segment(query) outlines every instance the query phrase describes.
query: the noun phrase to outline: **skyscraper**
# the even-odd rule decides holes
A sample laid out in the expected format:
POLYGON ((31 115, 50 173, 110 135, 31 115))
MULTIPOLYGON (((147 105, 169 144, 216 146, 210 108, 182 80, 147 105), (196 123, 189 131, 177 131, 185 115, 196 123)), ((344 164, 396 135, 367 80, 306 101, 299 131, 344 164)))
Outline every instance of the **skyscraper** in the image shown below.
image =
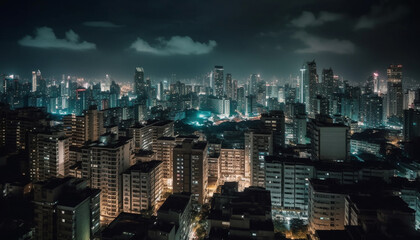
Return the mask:
MULTIPOLYGON (((299 81, 300 79, 299 86, 299 103, 304 103, 306 106, 306 98, 308 94, 309 85, 308 84, 305 80, 307 80, 306 73, 307 70, 305 65, 304 64, 300 70, 301 74, 299 81)), ((308 109, 307 107, 306 109, 308 109)))
POLYGON ((67 177, 68 178, 52 178, 42 182, 37 182, 33 184, 34 192, 34 220, 35 234, 34 239, 93 239, 93 235, 97 233, 100 229, 99 214, 100 216, 100 207, 99 203, 100 195, 100 190, 88 188, 85 180, 67 177))
POLYGON ((185 139, 182 143, 173 149, 173 192, 176 193, 188 192, 192 194, 192 198, 201 204, 205 203, 207 195, 208 179, 208 169, 207 142, 195 142, 191 139, 185 139))
POLYGON ((163 99, 163 95, 164 91, 163 84, 162 82, 159 82, 157 86, 157 100, 158 100, 162 101, 163 99))
POLYGON ((139 162, 128 169, 123 173, 123 186, 122 186, 124 198, 123 203, 123 211, 126 212, 140 214, 142 210, 148 210, 153 208, 160 199, 162 195, 163 186, 162 169, 162 161, 151 161, 149 162, 139 162))
POLYGON ((32 92, 36 92, 37 90, 37 88, 39 84, 39 82, 41 78, 41 74, 40 70, 36 71, 32 71, 32 92))
POLYGON ((215 91, 215 96, 219 98, 220 98, 224 97, 225 93, 224 72, 223 66, 215 66, 214 68, 213 75, 215 91))
POLYGON ((364 108, 365 112, 364 114, 365 118, 364 120, 364 124, 369 127, 374 128, 380 127, 382 125, 383 107, 383 98, 378 96, 375 94, 370 94, 365 97, 366 101, 364 103, 364 108))
POLYGON ((305 63, 302 68, 301 70, 302 74, 302 81, 301 92, 303 92, 303 97, 302 99, 306 105, 306 111, 312 115, 313 117, 314 113, 314 106, 313 108, 315 98, 316 98, 317 93, 318 77, 316 67, 316 63, 314 59, 313 61, 305 63))
POLYGON ((350 148, 350 142, 349 127, 341 124, 333 124, 331 118, 327 118, 325 119, 319 119, 313 120, 309 124, 310 133, 311 141, 311 156, 313 160, 320 161, 324 161, 341 162, 349 160, 350 148))
POLYGON ((251 74, 249 80, 249 84, 248 95, 256 95, 257 93, 257 89, 259 77, 257 74, 251 74))
POLYGON ((232 76, 229 72, 226 76, 226 86, 225 86, 227 98, 230 99, 234 98, 233 97, 233 87, 232 76))
POLYGON ((410 110, 404 110, 404 118, 403 133, 404 141, 411 141, 415 139, 416 138, 420 137, 420 111, 412 109, 408 109, 410 110))
POLYGON ((250 131, 245 133, 245 176, 250 177, 252 186, 265 187, 265 156, 272 155, 273 153, 273 132, 269 131, 250 130, 250 131))
POLYGON ((380 92, 380 88, 379 75, 377 72, 374 72, 372 75, 373 87, 373 91, 374 93, 378 93, 380 92))
POLYGON ((387 118, 395 116, 398 117, 403 117, 403 99, 402 76, 402 65, 390 65, 387 70, 387 75, 388 79, 387 83, 388 85, 387 100, 388 101, 387 108, 387 118))
POLYGON ((99 141, 94 142, 82 148, 81 161, 82 159, 82 177, 88 180, 90 187, 102 190, 101 197, 101 221, 108 223, 114 219, 122 210, 123 205, 122 182, 122 174, 130 165, 133 161, 134 155, 134 147, 133 140, 129 138, 119 137, 114 134, 107 134, 101 136, 99 141))
POLYGON ((333 95, 335 89, 334 88, 334 76, 333 71, 330 67, 329 69, 323 69, 322 74, 322 88, 320 92, 326 97, 329 98, 333 95))
POLYGON ((46 131, 42 132, 30 134, 29 141, 30 160, 31 162, 30 176, 33 181, 42 181, 54 177, 64 177, 68 174, 69 164, 69 139, 65 136, 65 132, 55 131, 46 131))
POLYGON ((238 94, 237 95, 238 87, 238 80, 234 79, 236 80, 233 80, 232 85, 232 100, 237 100, 238 94))
POLYGON ((138 98, 141 97, 145 97, 146 92, 145 90, 145 86, 144 71, 142 67, 136 67, 135 71, 134 80, 134 91, 138 98))
POLYGON ((265 113, 261 114, 261 120, 266 129, 267 129, 273 132, 273 138, 274 146, 275 150, 278 150, 284 147, 285 147, 285 116, 283 111, 270 111, 269 113, 265 113))

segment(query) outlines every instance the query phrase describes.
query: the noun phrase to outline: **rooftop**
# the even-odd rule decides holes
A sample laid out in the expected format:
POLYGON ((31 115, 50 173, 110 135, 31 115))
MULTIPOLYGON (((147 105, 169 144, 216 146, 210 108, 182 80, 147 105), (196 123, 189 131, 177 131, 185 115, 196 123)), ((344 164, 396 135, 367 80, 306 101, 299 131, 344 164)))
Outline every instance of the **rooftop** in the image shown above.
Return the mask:
POLYGON ((171 211, 179 213, 183 213, 190 201, 190 195, 188 194, 173 194, 168 197, 160 208, 159 207, 158 213, 161 212, 167 212, 171 211))
POLYGON ((153 224, 154 219, 146 218, 139 214, 124 213, 120 213, 117 218, 114 219, 102 232, 102 239, 142 239, 141 237, 147 236, 147 231, 149 227, 153 224))
POLYGON ((134 165, 127 169, 124 173, 129 173, 132 171, 139 171, 143 173, 148 173, 150 172, 162 163, 162 161, 152 160, 154 161, 146 162, 138 162, 134 165))

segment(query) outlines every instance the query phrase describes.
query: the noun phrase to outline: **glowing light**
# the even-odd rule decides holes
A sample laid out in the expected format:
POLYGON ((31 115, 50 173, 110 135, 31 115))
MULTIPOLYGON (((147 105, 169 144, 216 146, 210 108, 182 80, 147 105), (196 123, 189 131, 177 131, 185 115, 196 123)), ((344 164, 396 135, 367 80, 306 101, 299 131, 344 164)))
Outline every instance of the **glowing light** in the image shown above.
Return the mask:
POLYGON ((374 77, 378 77, 379 75, 379 74, 375 72, 374 74, 373 72, 374 77))

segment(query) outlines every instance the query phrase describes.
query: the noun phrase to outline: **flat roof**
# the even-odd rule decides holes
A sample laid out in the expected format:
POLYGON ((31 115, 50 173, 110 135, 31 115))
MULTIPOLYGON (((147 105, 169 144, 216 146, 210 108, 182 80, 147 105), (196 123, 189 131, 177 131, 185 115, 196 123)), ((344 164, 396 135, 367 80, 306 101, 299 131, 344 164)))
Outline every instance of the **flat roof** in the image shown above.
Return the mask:
POLYGON ((143 173, 148 173, 152 171, 154 169, 159 165, 163 162, 162 161, 154 160, 153 161, 147 162, 138 162, 134 165, 127 169, 124 173, 129 173, 132 171, 139 171, 143 173))
POLYGON ((187 206, 190 201, 190 195, 188 194, 173 194, 168 197, 159 209, 158 212, 166 212, 171 211, 181 213, 185 210, 187 206))

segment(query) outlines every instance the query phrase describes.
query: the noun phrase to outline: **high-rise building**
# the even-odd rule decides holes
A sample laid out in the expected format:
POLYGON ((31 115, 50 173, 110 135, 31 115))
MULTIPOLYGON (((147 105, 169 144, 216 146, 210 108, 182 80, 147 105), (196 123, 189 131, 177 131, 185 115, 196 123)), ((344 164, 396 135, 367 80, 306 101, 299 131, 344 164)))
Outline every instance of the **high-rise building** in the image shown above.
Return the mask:
POLYGON ((163 99, 164 93, 163 83, 161 82, 159 82, 157 86, 157 100, 161 100, 159 101, 165 100, 163 99))
POLYGON ((404 110, 404 119, 403 117, 404 122, 403 129, 403 133, 404 141, 411 141, 415 139, 420 137, 420 111, 418 110, 410 109, 408 110, 404 110))
POLYGON ((273 212, 279 213, 281 211, 289 211, 300 212, 301 215, 306 215, 306 211, 308 210, 308 179, 315 177, 316 172, 312 162, 308 159, 305 159, 289 157, 267 156, 266 159, 265 169, 266 175, 266 189, 270 191, 273 212))
POLYGON ((329 98, 333 95, 335 90, 334 87, 334 76, 333 71, 330 67, 329 69, 323 69, 322 74, 322 88, 320 92, 321 92, 324 97, 329 98))
POLYGON ((306 81, 308 80, 307 73, 307 66, 304 64, 300 70, 301 74, 299 80, 299 94, 298 92, 299 99, 299 103, 305 104, 306 108, 307 110, 309 106, 306 105, 306 104, 308 100, 309 92, 309 83, 306 81))
POLYGON ((242 192, 238 192, 238 186, 233 181, 223 184, 221 193, 215 194, 212 201, 208 223, 210 230, 209 239, 256 239, 260 240, 264 239, 269 240, 274 239, 274 228, 271 215, 271 209, 270 192, 260 187, 251 187, 247 188, 242 192))
POLYGON ((248 92, 248 96, 251 95, 256 95, 258 90, 259 75, 257 74, 251 74, 249 78, 248 92))
POLYGON ((306 114, 298 114, 293 117, 293 141, 297 144, 306 144, 307 142, 306 138, 307 128, 307 119, 306 114))
POLYGON ((122 210, 123 205, 122 182, 122 174, 130 165, 133 161, 134 155, 134 146, 132 138, 118 137, 114 134, 109 133, 101 136, 99 140, 83 147, 81 159, 82 163, 82 177, 88 180, 90 187, 102 190, 101 197, 101 222, 108 223, 117 216, 122 210))
POLYGON ((273 144, 277 151, 281 148, 285 147, 285 116, 283 111, 274 111, 274 110, 267 113, 265 113, 261 114, 261 120, 265 128, 273 132, 273 144))
POLYGON ((227 181, 239 181, 245 177, 245 154, 244 149, 232 149, 222 148, 220 154, 219 159, 219 163, 220 175, 219 177, 222 182, 227 181))
POLYGON ((387 93, 387 102, 388 100, 387 109, 387 117, 393 117, 393 116, 403 118, 403 99, 402 76, 402 65, 390 65, 387 70, 387 78, 388 76, 387 84, 388 88, 387 93))
POLYGON ((213 71, 213 75, 215 92, 215 96, 219 98, 223 98, 225 94, 225 88, 224 75, 224 71, 223 66, 215 66, 213 71))
POLYGON ((378 78, 379 74, 375 72, 373 74, 369 76, 366 82, 365 87, 365 94, 379 94, 380 92, 379 84, 379 80, 378 78))
POLYGON ((226 73, 226 80, 225 84, 226 86, 225 85, 226 97, 229 99, 233 99, 233 83, 232 76, 229 72, 227 75, 226 73))
POLYGON ((162 163, 162 161, 152 161, 148 162, 139 162, 127 169, 123 174, 122 190, 123 192, 123 210, 124 212, 140 214, 142 210, 153 210, 163 193, 162 163))
POLYGON ((313 116, 315 115, 314 112, 313 102, 316 97, 317 93, 317 86, 319 81, 316 68, 316 64, 315 60, 314 60, 310 62, 306 62, 301 69, 302 77, 301 93, 303 93, 303 98, 300 99, 303 100, 306 105, 306 111, 312 115, 313 116))
POLYGON ((100 221, 99 217, 100 213, 100 190, 96 189, 91 189, 87 187, 86 180, 78 179, 67 177, 69 178, 52 178, 42 182, 37 182, 33 184, 34 192, 34 216, 35 234, 34 239, 40 240, 43 239, 92 239, 95 234, 100 230, 100 221))
POLYGON ((104 122, 104 115, 103 111, 98 111, 95 106, 91 106, 91 108, 83 113, 85 114, 81 116, 69 115, 63 116, 63 125, 66 132, 66 136, 71 137, 71 146, 80 146, 84 145, 88 141, 95 141, 99 140, 99 136, 105 133, 104 122))
POLYGON ((350 140, 349 127, 341 124, 333 124, 332 119, 328 118, 324 120, 317 119, 311 121, 309 125, 310 130, 311 146, 311 156, 313 160, 328 161, 339 161, 337 162, 346 161, 349 159, 350 145, 350 140))
POLYGON ((4 141, 5 147, 9 150, 13 151, 18 150, 23 150, 27 149, 27 138, 28 134, 37 130, 43 129, 51 124, 48 120, 47 115, 42 108, 27 107, 29 108, 24 108, 16 109, 12 111, 7 111, 7 114, 3 118, 3 130, 0 134, 4 141))
POLYGON ((162 161, 162 175, 164 187, 167 189, 172 190, 173 178, 173 149, 176 145, 176 141, 174 137, 161 137, 156 139, 157 140, 153 142, 153 148, 152 148, 155 153, 155 159, 161 161, 162 161))
POLYGON ((54 177, 66 177, 69 173, 69 139, 66 137, 64 132, 51 130, 52 131, 46 131, 29 134, 29 152, 31 169, 30 167, 30 176, 33 181, 42 181, 54 177))
POLYGON ((265 156, 272 155, 273 153, 273 131, 268 131, 250 130, 245 133, 245 177, 249 177, 251 180, 251 186, 265 187, 265 156))
POLYGON ((191 139, 185 139, 181 144, 176 146, 173 150, 173 192, 176 193, 188 192, 192 194, 192 198, 202 204, 206 202, 208 181, 208 169, 207 142, 195 142, 191 139))
POLYGON ((36 71, 32 71, 32 92, 36 92, 38 91, 38 87, 40 83, 41 78, 42 78, 40 70, 36 71))
POLYGON ((314 59, 312 62, 307 62, 307 77, 309 78, 307 82, 309 83, 309 100, 310 106, 309 108, 312 114, 314 114, 314 99, 316 98, 318 85, 319 81, 318 79, 318 75, 316 71, 316 64, 314 59))
POLYGON ((151 232, 157 232, 157 234, 152 234, 158 236, 152 239, 174 239, 185 240, 189 239, 191 230, 192 212, 193 208, 192 197, 187 193, 184 194, 173 194, 168 197, 162 205, 157 212, 157 222, 154 227, 153 226, 151 232), (169 238, 170 235, 166 233, 168 231, 165 229, 171 229, 174 225, 175 232, 173 238, 169 238), (164 234, 160 234, 159 232, 165 232, 164 234), (163 238, 166 234, 168 238, 163 238))
POLYGON ((146 91, 145 85, 144 70, 142 67, 136 67, 134 77, 134 91, 138 98, 145 97, 146 91))
POLYGON ((328 98, 321 95, 317 95, 316 97, 312 99, 312 113, 316 115, 329 115, 330 113, 331 108, 330 107, 330 102, 328 98))
POLYGON ((129 128, 129 136, 133 138, 135 145, 135 150, 137 151, 141 149, 144 150, 152 150, 153 144, 158 138, 163 137, 170 137, 174 136, 174 122, 169 120, 165 121, 156 121, 149 123, 145 125, 137 124, 129 128))
POLYGON ((344 230, 345 220, 345 199, 347 194, 341 190, 341 186, 333 180, 327 180, 311 179, 309 187, 309 202, 308 211, 309 231, 313 233, 318 230, 344 230))
POLYGON ((238 80, 234 79, 232 85, 232 100, 236 100, 237 102, 238 94, 238 80))
POLYGON ((411 89, 407 89, 405 93, 404 92, 404 96, 403 103, 404 101, 403 110, 406 110, 412 108, 414 109, 415 108, 416 96, 416 91, 411 89))
POLYGON ((364 124, 369 127, 374 128, 380 127, 382 125, 383 109, 383 98, 375 94, 370 94, 365 97, 365 102, 363 105, 364 111, 365 109, 364 116, 364 124))

